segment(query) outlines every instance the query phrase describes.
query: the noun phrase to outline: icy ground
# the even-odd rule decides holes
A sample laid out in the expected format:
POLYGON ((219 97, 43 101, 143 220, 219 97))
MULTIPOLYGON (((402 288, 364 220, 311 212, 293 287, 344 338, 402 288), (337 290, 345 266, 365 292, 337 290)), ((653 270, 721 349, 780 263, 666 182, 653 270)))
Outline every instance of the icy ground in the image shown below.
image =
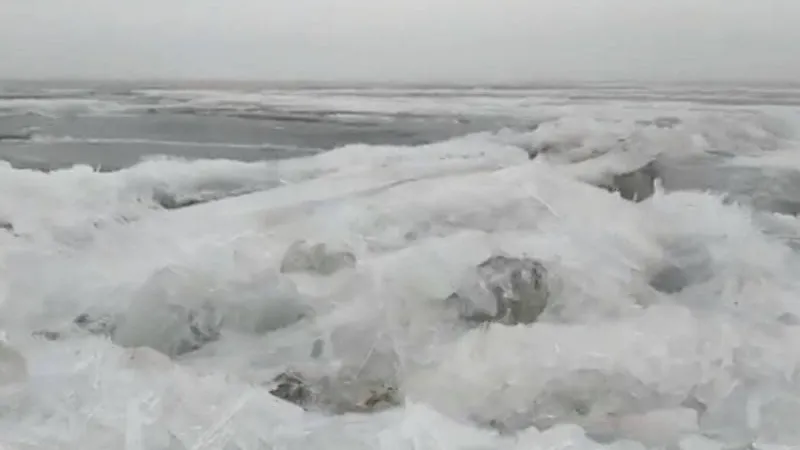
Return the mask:
POLYGON ((97 173, 84 166, 45 174, 0 166, 0 300, 0 449, 236 450, 275 449, 520 449, 673 449, 690 450, 787 449, 800 447, 800 280, 796 244, 800 229, 791 209, 800 187, 796 113, 784 111, 713 111, 674 107, 669 110, 564 115, 529 132, 500 131, 415 147, 348 146, 312 157, 272 162, 150 160, 119 172, 97 173), (447 300, 475 267, 495 255, 534 259, 547 268, 548 304, 532 323, 467 323, 447 300), (633 170, 654 159, 662 165, 664 179, 652 198, 634 203, 594 186, 611 175, 633 170), (351 408, 345 411, 307 404, 305 409, 273 394, 276 376, 298 373, 315 389, 351 408), (163 209, 166 198, 208 202, 180 209, 163 209), (393 397, 381 408, 371 408, 377 392, 391 389, 393 397), (548 151, 530 161, 526 151, 546 147, 548 151), (285 259, 290 247, 308 252, 285 259))

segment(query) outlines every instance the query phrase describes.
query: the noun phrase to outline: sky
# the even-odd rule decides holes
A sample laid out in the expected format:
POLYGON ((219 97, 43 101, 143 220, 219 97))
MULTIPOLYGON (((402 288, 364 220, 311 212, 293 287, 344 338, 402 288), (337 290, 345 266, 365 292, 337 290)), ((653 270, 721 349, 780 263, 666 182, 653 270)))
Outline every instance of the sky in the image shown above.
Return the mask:
POLYGON ((0 0, 0 78, 179 79, 233 79, 299 81, 515 82, 537 80, 713 80, 717 79, 794 80, 800 76, 800 0, 0 0))

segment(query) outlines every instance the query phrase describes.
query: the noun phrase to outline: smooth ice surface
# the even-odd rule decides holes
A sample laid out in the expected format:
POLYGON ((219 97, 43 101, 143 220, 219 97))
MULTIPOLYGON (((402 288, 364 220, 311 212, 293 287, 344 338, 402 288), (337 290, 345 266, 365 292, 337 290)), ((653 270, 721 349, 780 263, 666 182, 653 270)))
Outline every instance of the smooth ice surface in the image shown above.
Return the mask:
MULTIPOLYGON (((0 166, 0 233, 0 328, 6 334, 0 346, 0 445, 15 449, 399 449, 630 450, 669 448, 691 450, 796 448, 800 443, 795 419, 800 416, 800 302, 799 259, 792 245, 800 236, 796 218, 728 199, 722 182, 706 189, 680 189, 689 182, 683 164, 727 154, 704 181, 731 168, 779 166, 786 173, 797 174, 796 114, 782 109, 699 108, 681 103, 630 110, 610 104, 558 109, 556 117, 534 130, 478 134, 428 145, 403 147, 352 145, 307 158, 259 163, 157 159, 118 172, 98 173, 84 166, 45 174, 0 166), (533 324, 466 326, 446 302, 467 272, 494 254, 535 258, 544 264, 553 280, 546 308, 533 324), (364 403, 373 386, 392 385, 402 394, 404 405, 372 414, 334 415, 303 409, 270 395, 271 380, 284 371, 295 370, 352 404, 364 403), (590 185, 654 159, 671 169, 653 197, 636 204, 590 185), (338 270, 280 271, 289 247, 301 240, 351 252, 357 262, 338 270), (667 268, 686 273, 678 288, 654 289, 652 279, 667 268), (219 199, 181 209, 165 209, 157 197, 219 199), (525 148, 550 147, 548 154, 530 162, 525 148), (91 315, 91 330, 80 315, 91 315)), ((418 109, 431 108, 435 101, 421 98, 418 109)), ((307 98, 294 96, 285 101, 300 106, 307 98)), ((394 108, 377 100, 368 109, 394 108)))

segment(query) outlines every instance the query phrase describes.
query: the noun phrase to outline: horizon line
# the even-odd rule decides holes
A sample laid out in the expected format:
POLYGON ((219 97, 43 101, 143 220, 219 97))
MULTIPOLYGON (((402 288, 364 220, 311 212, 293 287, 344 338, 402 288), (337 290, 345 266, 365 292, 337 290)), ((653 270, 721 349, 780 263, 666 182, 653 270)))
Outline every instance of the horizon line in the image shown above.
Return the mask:
POLYGON ((732 85, 763 85, 800 86, 798 78, 772 79, 753 77, 732 78, 714 78, 708 77, 663 79, 645 78, 571 78, 563 77, 522 79, 518 80, 399 80, 353 79, 330 80, 316 79, 277 79, 246 77, 119 77, 46 76, 28 77, 0 77, 0 83, 52 83, 113 84, 250 84, 275 86, 316 87, 331 87, 397 86, 422 88, 429 87, 548 87, 600 85, 732 85))

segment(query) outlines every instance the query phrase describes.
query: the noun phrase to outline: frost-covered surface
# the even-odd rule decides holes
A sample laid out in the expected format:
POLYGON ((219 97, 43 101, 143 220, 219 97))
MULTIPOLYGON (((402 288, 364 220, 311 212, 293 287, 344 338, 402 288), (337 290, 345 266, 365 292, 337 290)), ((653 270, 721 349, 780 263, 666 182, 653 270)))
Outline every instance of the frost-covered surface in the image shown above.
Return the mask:
POLYGON ((153 160, 123 171, 100 174, 83 167, 46 174, 0 167, 0 239, 0 447, 16 449, 520 449, 789 449, 800 445, 797 419, 800 415, 800 286, 798 254, 791 248, 800 235, 796 218, 729 201, 722 193, 660 190, 649 200, 636 204, 584 182, 631 170, 655 158, 668 166, 725 152, 730 159, 713 167, 780 167, 781 174, 796 175, 791 113, 681 110, 674 104, 666 114, 608 110, 566 114, 531 131, 484 134, 418 147, 349 146, 309 158, 266 163, 153 160), (458 319, 446 301, 470 271, 494 254, 540 260, 553 280, 546 307, 533 324, 469 326, 458 319), (275 376, 294 370, 355 405, 369 400, 371 387, 393 385, 403 403, 374 413, 337 414, 299 407, 270 394, 275 376), (280 270, 288 248, 301 240, 351 252, 358 262, 325 272, 280 270), (211 191, 224 199, 176 210, 165 210, 155 194, 190 197, 211 191), (650 279, 666 267, 689 272, 675 288, 656 290, 650 279), (549 155, 529 161, 524 149, 548 144, 549 155), (653 123, 662 115, 678 117, 670 127, 653 123))

